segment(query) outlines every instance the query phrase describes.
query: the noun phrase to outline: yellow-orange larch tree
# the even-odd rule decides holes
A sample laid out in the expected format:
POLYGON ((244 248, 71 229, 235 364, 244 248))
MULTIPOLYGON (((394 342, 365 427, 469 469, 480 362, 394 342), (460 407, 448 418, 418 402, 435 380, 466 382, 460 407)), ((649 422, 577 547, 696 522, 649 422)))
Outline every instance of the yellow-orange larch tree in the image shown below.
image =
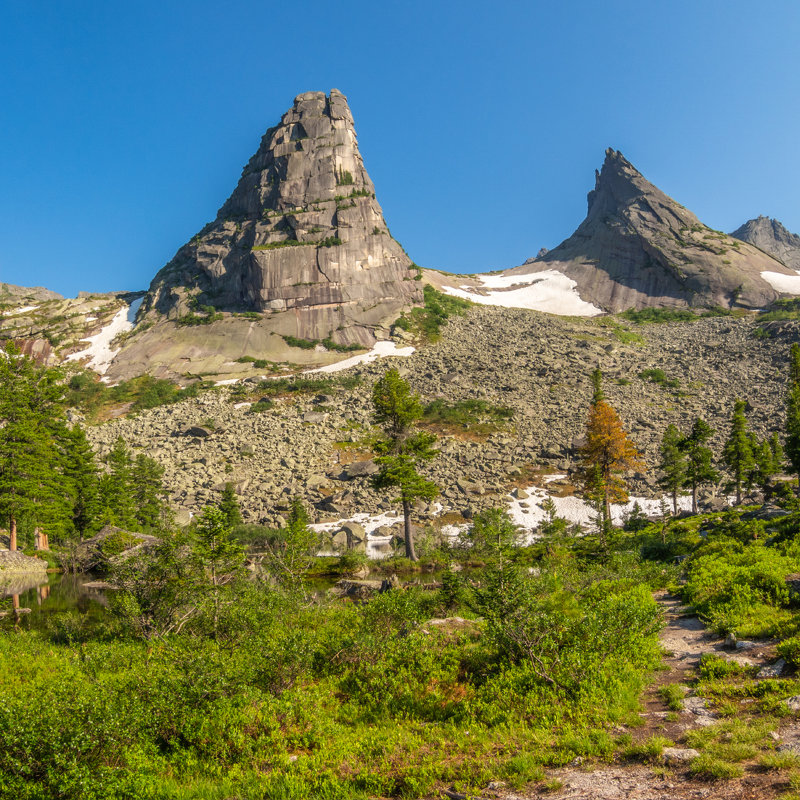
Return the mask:
POLYGON ((582 465, 580 475, 586 496, 599 506, 603 536, 611 524, 611 503, 626 503, 629 497, 624 474, 633 471, 642 470, 646 467, 635 446, 626 433, 615 409, 606 401, 602 388, 602 375, 599 369, 592 374, 594 392, 587 421, 585 441, 580 450, 582 465))

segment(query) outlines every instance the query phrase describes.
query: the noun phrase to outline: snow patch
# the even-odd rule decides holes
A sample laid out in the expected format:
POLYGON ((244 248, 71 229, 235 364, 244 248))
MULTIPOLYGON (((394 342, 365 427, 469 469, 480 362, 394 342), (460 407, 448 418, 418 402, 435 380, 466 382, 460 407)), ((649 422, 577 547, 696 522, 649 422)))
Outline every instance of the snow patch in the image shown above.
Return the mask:
POLYGON ((465 285, 459 288, 442 286, 444 292, 479 304, 535 310, 560 315, 592 317, 603 313, 602 309, 581 299, 576 289, 577 283, 562 273, 552 269, 536 273, 523 275, 476 275, 481 284, 478 288, 465 285), (485 293, 478 290, 490 290, 485 293))
MULTIPOLYGON (((594 527, 597 516, 596 510, 584 500, 576 496, 562 497, 553 496, 545 489, 533 486, 527 489, 528 499, 509 497, 509 513, 513 521, 527 532, 530 539, 539 538, 534 534, 535 530, 549 516, 541 505, 548 498, 554 503, 556 516, 573 523, 594 527)), ((637 502, 645 516, 661 516, 663 503, 668 510, 672 511, 672 499, 670 495, 655 499, 632 496, 626 504, 611 504, 611 513, 614 524, 620 525, 637 502)), ((678 510, 691 510, 691 496, 678 497, 678 510)), ((548 476, 553 480, 564 476, 548 476)))
POLYGON ((3 313, 3 316, 14 316, 33 311, 38 309, 40 307, 37 305, 35 306, 25 306, 9 310, 3 313))
MULTIPOLYGON (((376 536, 374 532, 381 527, 394 525, 403 522, 403 515, 396 512, 389 511, 379 514, 357 513, 350 517, 327 523, 320 523, 309 525, 311 529, 321 533, 331 533, 339 529, 345 524, 349 522, 357 523, 363 527, 367 535, 366 548, 366 556, 372 560, 378 560, 386 557, 391 554, 390 546, 391 536, 376 536)), ((333 553, 321 550, 320 555, 332 555, 333 553)))
POLYGON ((318 368, 304 371, 304 374, 325 373, 331 373, 340 371, 357 365, 363 363, 370 363, 380 358, 389 357, 406 357, 415 352, 415 348, 411 346, 399 348, 393 341, 377 341, 373 349, 366 353, 348 358, 338 362, 318 368))
POLYGON ((771 285, 773 289, 779 292, 796 295, 800 295, 800 271, 796 271, 797 275, 789 275, 767 271, 761 272, 761 277, 771 285))
POLYGON ((111 362, 120 349, 112 349, 111 343, 116 336, 133 328, 133 324, 128 319, 130 307, 126 305, 117 312, 109 324, 98 333, 85 339, 90 345, 84 350, 67 356, 67 361, 75 361, 88 358, 87 366, 101 374, 105 374, 111 362))
POLYGON ((215 382, 215 386, 223 386, 236 384, 241 379, 237 378, 232 378, 230 379, 226 379, 220 380, 215 382))

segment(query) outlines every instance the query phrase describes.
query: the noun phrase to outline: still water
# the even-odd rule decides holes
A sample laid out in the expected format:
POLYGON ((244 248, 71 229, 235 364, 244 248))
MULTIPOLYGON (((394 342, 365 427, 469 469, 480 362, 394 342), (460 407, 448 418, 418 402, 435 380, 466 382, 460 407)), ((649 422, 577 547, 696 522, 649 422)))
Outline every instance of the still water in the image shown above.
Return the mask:
MULTIPOLYGON (((30 609, 19 614, 20 624, 24 627, 46 627, 48 621, 53 615, 65 612, 77 612, 94 617, 101 616, 107 607, 108 602, 103 590, 93 589, 84 585, 97 579, 90 574, 25 573, 12 576, 0 576, 0 612, 11 612, 14 608, 30 609)), ((5 621, 14 618, 12 613, 5 621)))

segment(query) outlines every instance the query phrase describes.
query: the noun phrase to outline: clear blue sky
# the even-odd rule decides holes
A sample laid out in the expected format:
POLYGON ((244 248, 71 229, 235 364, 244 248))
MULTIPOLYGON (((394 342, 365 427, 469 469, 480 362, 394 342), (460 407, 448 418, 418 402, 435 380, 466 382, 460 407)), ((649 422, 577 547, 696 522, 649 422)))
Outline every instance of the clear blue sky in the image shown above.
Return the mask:
POLYGON ((544 246, 553 247, 579 225, 606 146, 620 149, 643 174, 713 227, 729 231, 762 212, 800 233, 800 4, 795 0, 677 0, 450 1, 362 2, 172 1, 4 0, 0 13, 0 281, 48 287, 64 293, 143 288, 177 249, 217 213, 264 133, 303 91, 339 88, 349 97, 363 154, 391 230, 419 264, 463 273, 515 266, 544 246))

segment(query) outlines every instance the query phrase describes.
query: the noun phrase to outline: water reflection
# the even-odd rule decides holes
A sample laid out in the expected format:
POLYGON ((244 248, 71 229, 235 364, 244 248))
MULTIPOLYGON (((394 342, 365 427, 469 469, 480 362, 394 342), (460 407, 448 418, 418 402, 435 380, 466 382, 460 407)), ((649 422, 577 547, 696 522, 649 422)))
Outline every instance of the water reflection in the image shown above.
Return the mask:
POLYGON ((102 615, 108 605, 108 601, 103 590, 84 585, 93 581, 93 576, 89 574, 71 575, 36 573, 11 576, 3 576, 0 580, 0 615, 13 618, 18 625, 21 617, 26 625, 37 627, 43 626, 51 615, 66 612, 76 612, 94 617, 102 615))

